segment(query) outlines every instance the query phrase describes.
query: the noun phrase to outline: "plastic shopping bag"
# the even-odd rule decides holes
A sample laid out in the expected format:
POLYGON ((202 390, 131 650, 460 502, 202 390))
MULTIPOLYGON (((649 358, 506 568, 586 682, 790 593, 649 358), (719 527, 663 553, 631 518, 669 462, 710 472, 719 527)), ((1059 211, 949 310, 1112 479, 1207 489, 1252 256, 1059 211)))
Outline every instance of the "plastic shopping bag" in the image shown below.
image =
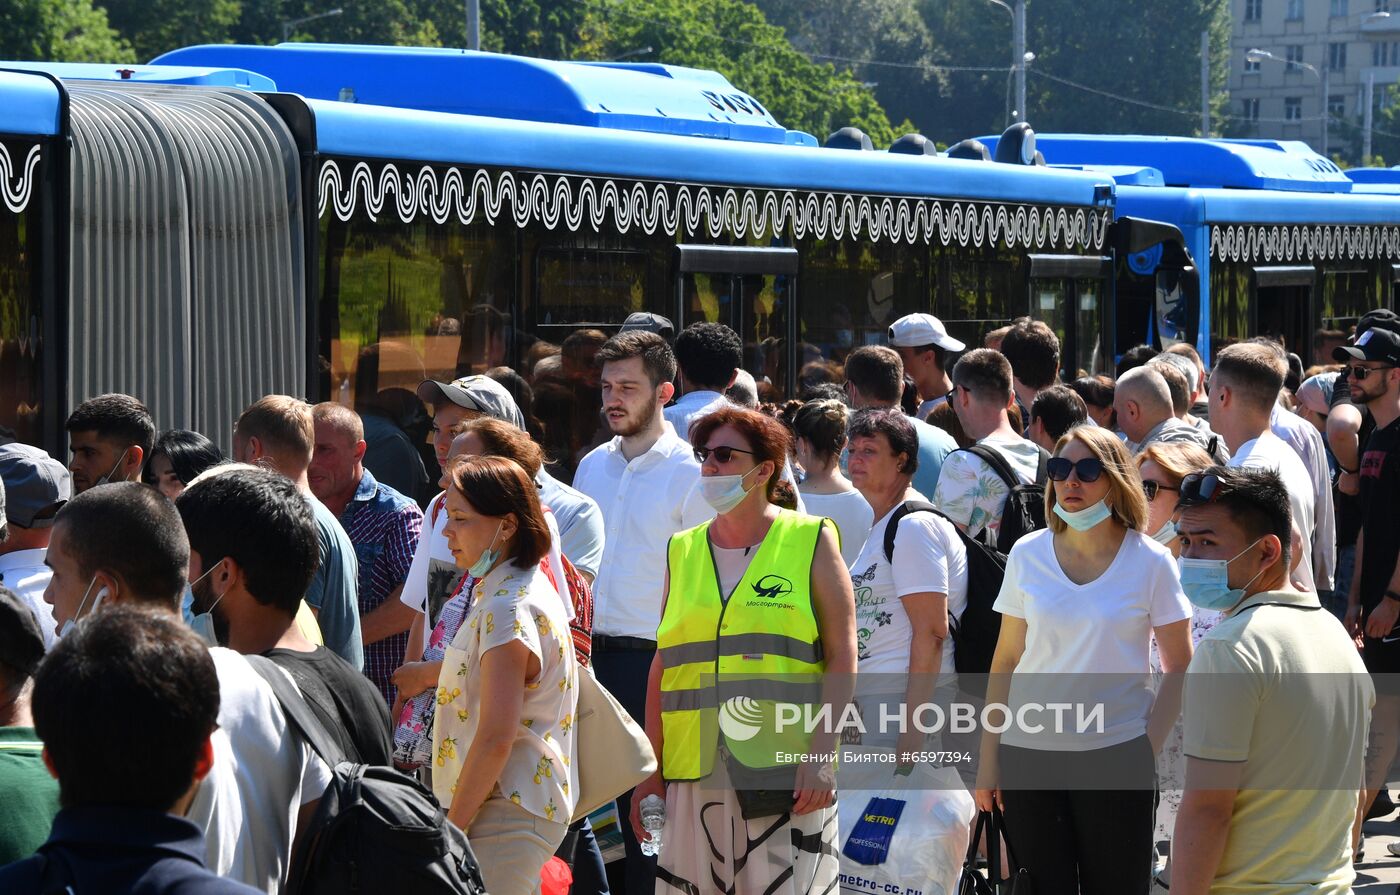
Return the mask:
POLYGON ((840 840, 840 885, 843 893, 917 895, 954 895, 970 838, 970 826, 976 815, 974 803, 955 769, 919 765, 908 777, 895 777, 891 764, 873 764, 852 774, 850 765, 843 769, 838 802, 838 828, 840 840))

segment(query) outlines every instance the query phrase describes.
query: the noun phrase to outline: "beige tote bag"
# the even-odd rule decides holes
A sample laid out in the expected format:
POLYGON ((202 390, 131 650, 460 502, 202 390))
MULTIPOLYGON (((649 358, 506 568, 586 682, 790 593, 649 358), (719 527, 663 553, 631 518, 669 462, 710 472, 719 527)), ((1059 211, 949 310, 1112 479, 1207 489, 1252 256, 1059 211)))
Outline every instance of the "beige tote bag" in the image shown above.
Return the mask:
POLYGON ((645 731, 594 677, 591 669, 579 668, 575 729, 579 789, 572 821, 576 821, 607 802, 637 786, 656 771, 658 762, 645 731))

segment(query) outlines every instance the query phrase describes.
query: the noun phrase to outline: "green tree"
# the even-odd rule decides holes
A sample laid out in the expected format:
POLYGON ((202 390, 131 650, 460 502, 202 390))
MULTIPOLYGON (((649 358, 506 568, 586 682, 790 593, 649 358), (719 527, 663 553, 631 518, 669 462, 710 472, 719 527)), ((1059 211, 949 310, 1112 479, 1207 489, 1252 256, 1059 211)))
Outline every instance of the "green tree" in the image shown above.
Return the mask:
POLYGON ((818 61, 829 61, 839 70, 849 71, 856 80, 874 85, 874 95, 892 118, 909 118, 921 126, 929 126, 930 104, 944 90, 944 80, 933 65, 938 46, 913 0, 850 0, 846 2, 813 4, 810 0, 754 0, 770 22, 783 28, 794 47, 818 61))
POLYGON ((139 60, 146 61, 170 50, 196 44, 226 42, 239 18, 240 0, 123 0, 102 0, 110 24, 133 46, 139 60))
POLYGON ((131 62, 136 59, 132 49, 109 24, 105 10, 92 5, 91 0, 0 0, 0 51, 6 58, 68 62, 131 62))
POLYGON ((735 86, 760 100, 783 126, 812 133, 820 139, 842 126, 852 125, 863 129, 881 149, 913 125, 904 122, 896 128, 872 93, 847 72, 838 72, 831 64, 815 63, 793 47, 780 28, 768 23, 759 8, 742 0, 636 0, 625 7, 595 0, 589 4, 590 20, 583 29, 601 57, 610 58, 648 46, 654 48, 648 59, 678 65, 715 70, 726 76, 735 86))

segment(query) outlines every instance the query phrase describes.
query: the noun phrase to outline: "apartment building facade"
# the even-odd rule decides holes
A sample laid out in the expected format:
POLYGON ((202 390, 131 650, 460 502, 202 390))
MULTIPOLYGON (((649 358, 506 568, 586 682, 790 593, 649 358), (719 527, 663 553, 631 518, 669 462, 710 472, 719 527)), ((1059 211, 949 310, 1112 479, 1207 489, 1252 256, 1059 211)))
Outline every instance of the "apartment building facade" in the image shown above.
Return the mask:
POLYGON ((1232 32, 1229 67, 1230 113, 1234 118, 1232 132, 1254 137, 1305 141, 1318 151, 1355 157, 1368 79, 1374 79, 1373 100, 1379 106, 1389 87, 1400 81, 1400 0, 1231 0, 1232 32), (1324 94, 1331 125, 1324 133, 1324 94))

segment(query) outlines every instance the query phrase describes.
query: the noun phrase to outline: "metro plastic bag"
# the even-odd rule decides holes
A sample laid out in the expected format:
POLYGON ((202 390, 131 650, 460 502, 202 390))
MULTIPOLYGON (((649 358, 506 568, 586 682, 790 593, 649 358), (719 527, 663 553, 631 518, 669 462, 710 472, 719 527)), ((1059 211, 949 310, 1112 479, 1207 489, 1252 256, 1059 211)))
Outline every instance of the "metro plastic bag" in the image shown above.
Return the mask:
POLYGON ((837 808, 840 852, 840 891, 860 895, 895 893, 902 895, 954 895, 970 838, 970 826, 977 813, 971 794, 967 792, 955 768, 918 765, 908 777, 895 778, 890 763, 871 763, 862 767, 842 766, 837 808))

